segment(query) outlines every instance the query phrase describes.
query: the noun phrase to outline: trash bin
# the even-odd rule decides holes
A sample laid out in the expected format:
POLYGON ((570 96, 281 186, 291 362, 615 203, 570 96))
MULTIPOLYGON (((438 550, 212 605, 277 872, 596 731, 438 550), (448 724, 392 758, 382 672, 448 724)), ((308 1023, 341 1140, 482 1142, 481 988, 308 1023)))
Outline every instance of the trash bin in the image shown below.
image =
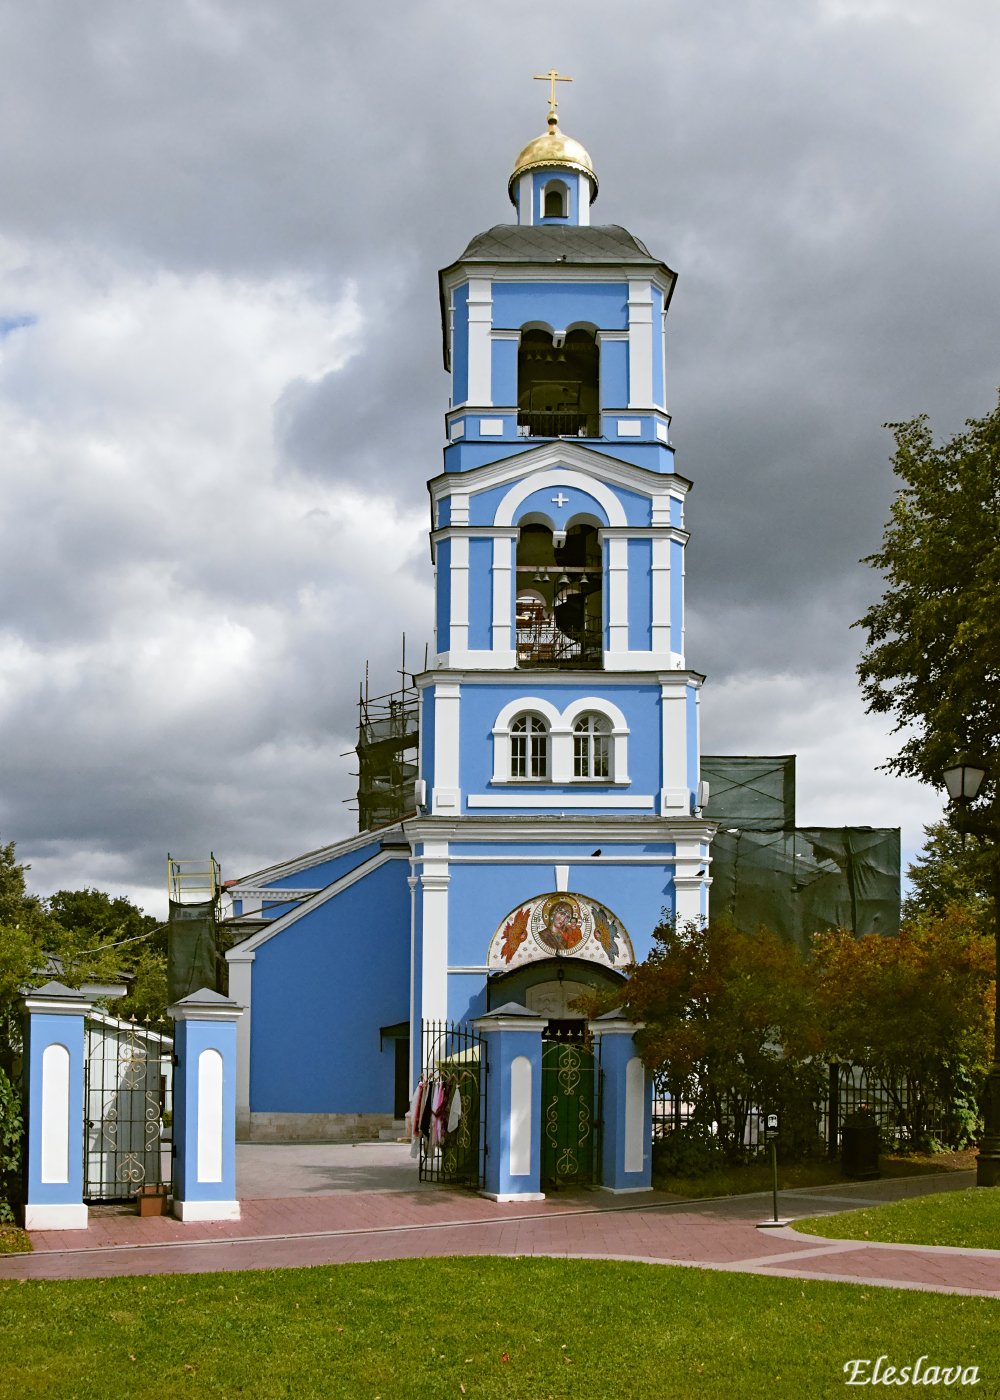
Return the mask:
POLYGON ((878 1125, 872 1113, 865 1108, 852 1113, 845 1118, 842 1129, 841 1146, 841 1164, 844 1175, 851 1179, 860 1180, 872 1179, 880 1176, 879 1157, 880 1142, 878 1125))

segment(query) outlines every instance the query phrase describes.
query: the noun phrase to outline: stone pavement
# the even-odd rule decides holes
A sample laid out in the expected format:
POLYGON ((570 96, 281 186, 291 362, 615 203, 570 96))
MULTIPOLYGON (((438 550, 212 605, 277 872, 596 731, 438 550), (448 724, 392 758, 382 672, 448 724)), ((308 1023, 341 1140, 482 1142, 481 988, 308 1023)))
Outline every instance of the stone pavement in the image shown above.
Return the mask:
MULTIPOLYGON (((183 1224, 168 1217, 139 1219, 131 1207, 94 1207, 86 1232, 34 1232, 35 1253, 0 1257, 0 1279, 48 1279, 226 1271, 435 1256, 503 1255, 607 1258, 1000 1297, 1000 1252, 826 1240, 785 1229, 758 1230, 755 1223, 771 1215, 771 1194, 688 1202, 659 1192, 616 1197, 598 1191, 562 1193, 541 1202, 500 1205, 469 1192, 414 1186, 410 1164, 409 1189, 362 1190, 332 1185, 336 1172, 328 1173, 325 1190, 290 1197, 265 1194, 272 1176, 261 1182, 248 1170, 247 1190, 260 1193, 247 1200, 241 1182, 242 1218, 237 1222, 183 1224)), ((972 1185, 974 1173, 963 1172, 780 1192, 779 1209, 783 1216, 802 1217, 972 1185)), ((397 1158, 383 1155, 374 1164, 391 1168, 397 1158)))

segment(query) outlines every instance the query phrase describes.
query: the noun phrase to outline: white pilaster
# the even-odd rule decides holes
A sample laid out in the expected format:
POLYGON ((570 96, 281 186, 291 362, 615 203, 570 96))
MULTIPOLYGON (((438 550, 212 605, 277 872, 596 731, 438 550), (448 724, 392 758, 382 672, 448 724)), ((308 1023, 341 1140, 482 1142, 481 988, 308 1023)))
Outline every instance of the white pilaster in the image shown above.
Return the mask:
POLYGON ((512 600, 512 579, 514 535, 504 538, 496 537, 493 541, 492 582, 492 648, 494 652, 511 653, 512 618, 511 614, 512 600))
POLYGON ((441 682, 434 686, 434 748, 435 768, 431 810, 434 815, 452 815, 460 809, 460 701, 461 687, 458 683, 441 682))
POLYGON ((699 922, 708 916, 708 891, 712 881, 708 874, 711 861, 707 845, 701 838, 677 839, 674 880, 676 917, 683 922, 699 922))
POLYGON ((229 971, 229 989, 231 1000, 244 1007, 244 1014, 236 1023, 236 1114, 238 1135, 248 1134, 250 1123, 250 1056, 252 1009, 252 971, 255 955, 253 951, 241 956, 237 948, 227 955, 229 971))
POLYGON ((662 766, 661 815, 690 815, 690 792, 687 781, 687 770, 686 693, 684 687, 663 685, 661 690, 662 744, 662 766))
POLYGON ((652 382, 653 376, 653 308, 652 285, 649 280, 630 280, 628 308, 629 330, 629 408, 653 408, 652 382))
POLYGON ((607 542, 608 574, 608 617, 609 627, 608 650, 611 654, 627 652, 629 648, 628 625, 628 552, 627 539, 614 535, 607 542))
POLYGON ((469 607, 469 540, 467 536, 454 535, 451 542, 450 585, 451 589, 450 606, 450 641, 449 652, 464 654, 468 651, 469 607))
POLYGON ((468 311, 468 402, 479 407, 488 407, 492 405, 492 363, 491 340, 492 318, 492 290, 490 280, 485 278, 471 278, 469 284, 468 311))
POLYGON ((446 1020, 448 1015, 447 987, 448 969, 448 922, 449 848, 447 842, 427 842, 425 846, 420 878, 422 905, 421 1015, 423 1020, 446 1020))
POLYGON ((652 652, 659 655, 670 654, 670 539, 653 537, 652 546, 651 580, 652 594, 652 652))

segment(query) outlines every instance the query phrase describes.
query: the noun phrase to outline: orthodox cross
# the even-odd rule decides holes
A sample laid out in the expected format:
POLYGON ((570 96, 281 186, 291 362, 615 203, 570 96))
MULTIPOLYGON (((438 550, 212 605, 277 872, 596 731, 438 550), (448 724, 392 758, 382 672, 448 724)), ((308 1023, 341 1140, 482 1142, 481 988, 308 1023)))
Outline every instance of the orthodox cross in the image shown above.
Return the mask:
POLYGON ((553 503, 554 503, 561 508, 567 504, 569 500, 560 490, 555 497, 551 498, 553 503))
POLYGON ((559 75, 556 69, 550 69, 546 75, 533 75, 533 80, 546 81, 550 82, 549 115, 549 121, 555 119, 557 115, 556 82, 561 81, 572 82, 573 78, 563 75, 559 75))

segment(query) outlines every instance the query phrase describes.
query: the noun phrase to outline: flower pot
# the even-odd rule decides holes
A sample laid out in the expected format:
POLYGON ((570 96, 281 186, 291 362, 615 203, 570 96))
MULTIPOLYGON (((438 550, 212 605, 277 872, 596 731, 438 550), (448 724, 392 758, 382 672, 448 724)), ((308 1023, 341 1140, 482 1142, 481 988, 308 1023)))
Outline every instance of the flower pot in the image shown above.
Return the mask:
POLYGON ((156 1216, 165 1214, 168 1196, 168 1189, 166 1185, 150 1185, 139 1188, 136 1196, 139 1216, 156 1216))

